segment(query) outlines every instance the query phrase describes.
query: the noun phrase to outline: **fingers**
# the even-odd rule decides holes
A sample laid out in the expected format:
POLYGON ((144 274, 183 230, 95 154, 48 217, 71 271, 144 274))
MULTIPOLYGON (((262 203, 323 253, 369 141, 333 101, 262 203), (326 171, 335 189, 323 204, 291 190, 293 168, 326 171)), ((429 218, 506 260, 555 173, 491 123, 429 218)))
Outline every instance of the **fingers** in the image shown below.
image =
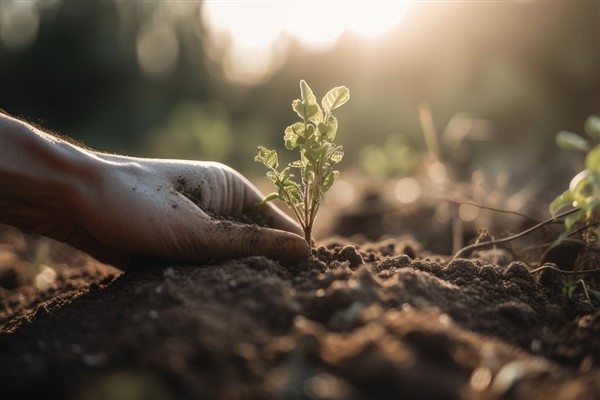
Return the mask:
POLYGON ((276 260, 285 265, 289 265, 311 256, 311 249, 303 238, 295 234, 279 230, 235 223, 227 221, 214 221, 209 240, 211 244, 209 248, 214 258, 219 259, 236 258, 257 255, 263 255, 269 258, 276 260))
POLYGON ((243 214, 251 218, 257 213, 263 218, 258 218, 259 222, 263 220, 269 227, 294 233, 303 236, 302 228, 291 218, 272 203, 268 203, 257 207, 265 196, 249 181, 242 175, 233 169, 223 164, 212 162, 198 162, 192 163, 178 162, 159 164, 176 189, 189 198, 197 205, 207 211, 220 215, 238 215, 243 214))
POLYGON ((271 202, 257 206, 263 200, 264 196, 258 189, 242 176, 239 176, 240 181, 244 186, 243 209, 250 214, 257 213, 265 217, 268 226, 273 228, 290 232, 301 236, 304 234, 302 229, 298 223, 271 202))
POLYGON ((291 218, 272 203, 268 203, 260 206, 257 210, 257 212, 265 216, 268 225, 273 228, 290 232, 301 236, 304 234, 302 228, 291 218))

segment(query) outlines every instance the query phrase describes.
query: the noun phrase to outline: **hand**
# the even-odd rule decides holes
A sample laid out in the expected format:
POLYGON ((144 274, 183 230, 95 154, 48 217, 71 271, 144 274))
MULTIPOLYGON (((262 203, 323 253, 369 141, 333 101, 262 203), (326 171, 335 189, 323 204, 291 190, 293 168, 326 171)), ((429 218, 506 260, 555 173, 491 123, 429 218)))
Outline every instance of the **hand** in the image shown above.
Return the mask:
POLYGON ((135 159, 105 155, 98 156, 109 164, 104 164, 104 174, 80 213, 80 217, 86 233, 69 238, 69 242, 94 254, 106 246, 126 256, 138 254, 173 260, 205 261, 213 259, 219 260, 261 254, 288 264, 310 255, 310 249, 301 236, 303 230, 286 215, 269 203, 256 208, 263 196, 253 185, 233 169, 219 163, 164 160, 135 159), (270 228, 232 222, 229 217, 245 217, 266 223, 270 228))
POLYGON ((310 248, 301 236, 301 229, 286 215, 269 203, 256 208, 262 196, 254 186, 238 173, 225 165, 209 162, 141 159, 94 153, 48 136, 23 123, 15 130, 14 121, 0 121, 0 140, 3 146, 0 162, 0 180, 3 192, 0 196, 0 221, 39 233, 70 244, 104 261, 125 269, 143 268, 157 260, 173 262, 202 262, 235 258, 253 255, 262 255, 291 264, 310 255, 310 248), (266 223, 270 228, 232 222, 229 217, 250 217, 266 223))

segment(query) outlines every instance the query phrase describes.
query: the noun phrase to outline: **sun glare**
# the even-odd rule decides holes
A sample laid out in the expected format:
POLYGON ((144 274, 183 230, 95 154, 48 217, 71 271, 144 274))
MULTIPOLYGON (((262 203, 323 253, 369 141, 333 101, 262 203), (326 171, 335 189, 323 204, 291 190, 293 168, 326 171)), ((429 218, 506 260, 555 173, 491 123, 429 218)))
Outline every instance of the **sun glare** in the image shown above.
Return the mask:
POLYGON ((365 38, 374 38, 387 32, 398 24, 407 8, 407 2, 361 2, 271 1, 206 1, 203 5, 204 24, 210 36, 209 53, 223 62, 224 72, 228 78, 236 81, 250 83, 258 82, 282 64, 289 39, 294 40, 309 48, 325 50, 333 46, 344 32, 350 32, 365 38))

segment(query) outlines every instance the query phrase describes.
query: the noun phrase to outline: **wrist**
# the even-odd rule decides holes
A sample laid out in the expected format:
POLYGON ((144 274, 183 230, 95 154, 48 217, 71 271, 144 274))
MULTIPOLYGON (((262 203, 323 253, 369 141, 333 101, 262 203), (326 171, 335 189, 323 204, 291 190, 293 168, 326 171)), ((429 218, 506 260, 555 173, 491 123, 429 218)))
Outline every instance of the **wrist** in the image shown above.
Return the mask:
POLYGON ((3 192, 0 196, 0 203, 7 206, 5 211, 0 211, 0 222, 7 222, 22 228, 60 218, 67 221, 76 217, 76 212, 90 187, 90 182, 98 178, 93 165, 97 162, 92 153, 43 132, 21 121, 0 115, 0 184, 3 192), (31 215, 35 216, 40 221, 32 221, 31 215))

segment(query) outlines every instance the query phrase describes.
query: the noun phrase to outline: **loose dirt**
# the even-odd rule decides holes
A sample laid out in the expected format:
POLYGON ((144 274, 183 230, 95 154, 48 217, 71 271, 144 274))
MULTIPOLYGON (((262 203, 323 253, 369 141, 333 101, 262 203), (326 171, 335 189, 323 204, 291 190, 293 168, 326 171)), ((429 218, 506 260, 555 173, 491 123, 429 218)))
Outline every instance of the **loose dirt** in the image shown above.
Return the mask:
POLYGON ((532 276, 524 262, 514 261, 500 267, 484 257, 451 261, 422 251, 414 240, 351 243, 342 237, 321 242, 312 259, 287 267, 263 257, 252 257, 208 265, 173 265, 149 271, 126 273, 84 257, 74 266, 58 263, 51 265, 56 274, 46 283, 22 277, 23 266, 8 269, 9 253, 14 266, 21 253, 4 242, 0 300, 0 397, 5 398, 126 399, 600 399, 600 301, 587 301, 579 290, 565 296, 560 278, 550 271, 532 276))

